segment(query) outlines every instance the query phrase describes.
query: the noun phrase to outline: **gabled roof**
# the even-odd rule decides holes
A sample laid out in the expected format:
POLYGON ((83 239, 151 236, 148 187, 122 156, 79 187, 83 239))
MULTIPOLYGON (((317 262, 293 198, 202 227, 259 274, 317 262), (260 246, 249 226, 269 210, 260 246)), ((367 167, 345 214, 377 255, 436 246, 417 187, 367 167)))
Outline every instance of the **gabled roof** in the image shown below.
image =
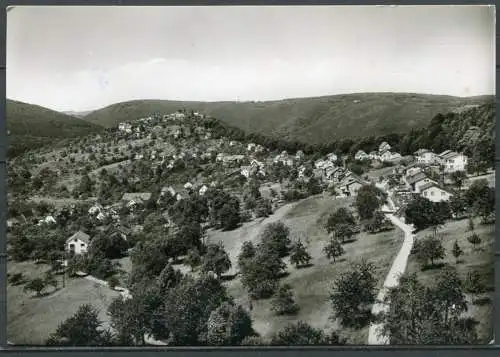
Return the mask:
POLYGON ((430 152, 430 150, 426 149, 420 149, 418 150, 414 153, 414 154, 418 156, 419 156, 425 153, 430 152))
POLYGON ((345 177, 341 181, 339 186, 348 186, 354 183, 358 183, 364 185, 362 184, 367 184, 367 182, 357 175, 349 171, 345 177))
POLYGON ((66 243, 68 243, 73 240, 80 240, 86 243, 87 245, 90 241, 90 236, 85 233, 81 231, 78 231, 66 240, 66 243))
POLYGON ((407 176, 406 180, 409 184, 413 184, 422 180, 426 179, 428 177, 422 172, 417 172, 416 174, 409 176, 407 176))
POLYGON ((453 151, 448 150, 438 155, 444 159, 450 159, 455 157, 459 155, 460 154, 454 151, 453 151))
POLYGON ((452 194, 451 192, 438 185, 438 184, 434 182, 430 182, 425 184, 420 188, 420 192, 423 192, 428 189, 432 187, 435 187, 450 194, 452 194))
POLYGON ((120 225, 116 227, 116 231, 120 233, 122 233, 126 235, 129 235, 132 231, 131 229, 122 225, 120 225))
POLYGON ((130 201, 134 200, 135 201, 144 201, 142 202, 148 201, 151 197, 152 194, 147 192, 142 192, 144 193, 125 193, 122 198, 123 201, 130 201))

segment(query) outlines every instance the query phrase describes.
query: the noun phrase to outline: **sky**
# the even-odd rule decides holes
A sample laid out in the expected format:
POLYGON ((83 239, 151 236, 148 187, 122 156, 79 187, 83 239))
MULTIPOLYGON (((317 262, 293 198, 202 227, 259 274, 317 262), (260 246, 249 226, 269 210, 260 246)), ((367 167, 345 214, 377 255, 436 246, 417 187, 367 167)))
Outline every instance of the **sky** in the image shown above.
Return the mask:
POLYGON ((81 111, 97 109, 118 102, 136 99, 155 99, 213 101, 258 101, 364 92, 405 92, 469 96, 495 93, 495 22, 494 7, 481 6, 246 6, 164 7, 95 7, 17 6, 7 13, 7 97, 61 111, 81 111))

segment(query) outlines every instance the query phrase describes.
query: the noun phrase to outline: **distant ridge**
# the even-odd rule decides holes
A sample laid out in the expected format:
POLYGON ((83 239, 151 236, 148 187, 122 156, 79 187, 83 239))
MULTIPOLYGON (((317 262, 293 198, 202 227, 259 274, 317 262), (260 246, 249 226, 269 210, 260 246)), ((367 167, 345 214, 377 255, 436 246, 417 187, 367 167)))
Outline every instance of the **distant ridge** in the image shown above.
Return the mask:
POLYGON ((12 156, 34 148, 53 143, 58 140, 84 135, 103 130, 103 128, 76 117, 65 114, 40 106, 8 99, 6 101, 6 123, 8 134, 8 155, 12 156))
POLYGON ((182 109, 198 111, 212 116, 232 126, 251 132, 302 142, 308 142, 316 144, 327 143, 340 138, 355 138, 382 135, 390 133, 405 133, 412 129, 425 127, 436 114, 450 112, 469 105, 483 104, 494 96, 460 97, 407 93, 356 93, 339 95, 305 98, 286 99, 274 101, 250 102, 207 102, 156 100, 135 100, 118 103, 96 110, 82 118, 88 122, 106 127, 112 127, 123 121, 128 121, 147 116, 154 112, 167 113, 182 109))
POLYGON ((82 118, 92 113, 95 110, 88 110, 86 111, 64 111, 60 113, 62 113, 71 116, 79 118, 82 118))

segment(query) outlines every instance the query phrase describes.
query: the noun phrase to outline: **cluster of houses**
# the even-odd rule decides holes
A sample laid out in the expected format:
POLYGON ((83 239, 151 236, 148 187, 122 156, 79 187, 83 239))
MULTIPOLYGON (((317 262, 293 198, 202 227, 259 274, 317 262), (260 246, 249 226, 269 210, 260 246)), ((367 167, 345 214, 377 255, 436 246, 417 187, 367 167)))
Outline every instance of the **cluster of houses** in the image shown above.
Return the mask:
POLYGON ((438 174, 441 172, 446 175, 460 171, 465 171, 468 159, 464 154, 449 150, 444 151, 440 154, 436 154, 429 150, 421 149, 414 153, 416 159, 415 163, 406 167, 403 180, 406 187, 410 193, 420 195, 433 202, 440 202, 449 201, 453 194, 439 183, 435 180, 429 177, 425 170, 433 170, 438 174))
POLYGON ((384 162, 394 162, 399 160, 403 157, 401 154, 391 151, 391 146, 386 141, 380 144, 378 151, 373 151, 368 154, 364 150, 359 150, 355 155, 355 160, 362 161, 366 160, 370 160, 384 162))
MULTIPOLYGON (((310 163, 304 162, 305 154, 299 150, 293 156, 284 151, 273 157, 262 159, 262 154, 268 150, 261 145, 251 143, 244 145, 239 142, 220 139, 197 153, 191 152, 189 148, 176 155, 166 155, 153 149, 135 156, 136 160, 144 159, 145 156, 151 160, 159 160, 163 163, 168 162, 167 168, 173 168, 176 160, 183 159, 188 155, 197 158, 213 160, 227 168, 234 168, 234 173, 239 173, 247 179, 254 176, 265 177, 268 166, 278 164, 297 168, 298 180, 308 181, 311 176, 333 185, 340 196, 355 196, 361 187, 369 183, 367 180, 355 174, 345 167, 346 156, 338 157, 335 153, 331 153, 322 158, 310 163)), ((422 149, 414 153, 415 163, 406 167, 395 167, 394 171, 402 174, 401 187, 394 191, 403 196, 421 195, 433 202, 447 201, 454 195, 434 179, 427 175, 427 169, 438 167, 448 174, 466 169, 467 157, 461 153, 448 150, 440 154, 436 154, 429 150, 422 149)), ((205 194, 210 186, 214 186, 215 182, 208 184, 187 182, 179 187, 168 186, 162 189, 158 200, 163 199, 167 194, 179 201, 196 192, 201 196, 205 194)), ((355 160, 368 160, 384 162, 398 162, 403 158, 399 153, 393 152, 391 146, 384 141, 377 150, 369 153, 360 150, 354 155, 355 160)), ((168 134, 176 138, 186 138, 194 134, 201 138, 210 139, 210 133, 200 126, 193 129, 176 123, 168 127, 168 134)), ((79 254, 87 250, 91 238, 83 232, 78 232, 66 241, 67 250, 79 254)), ((151 199, 151 193, 143 192, 141 193, 125 193, 122 198, 121 205, 133 211, 135 207, 143 205, 151 199)), ((110 217, 119 222, 119 217, 115 207, 103 207, 97 204, 89 208, 89 215, 100 221, 110 217)), ((186 113, 177 112, 160 117, 164 120, 177 121, 186 119, 186 113)), ((120 123, 117 130, 130 134, 137 129, 129 123, 120 123)), ((145 122, 151 122, 153 117, 140 119, 145 122)), ((198 118, 205 118, 200 113, 193 113, 198 118)), ((158 130, 166 128, 157 125, 158 130)))

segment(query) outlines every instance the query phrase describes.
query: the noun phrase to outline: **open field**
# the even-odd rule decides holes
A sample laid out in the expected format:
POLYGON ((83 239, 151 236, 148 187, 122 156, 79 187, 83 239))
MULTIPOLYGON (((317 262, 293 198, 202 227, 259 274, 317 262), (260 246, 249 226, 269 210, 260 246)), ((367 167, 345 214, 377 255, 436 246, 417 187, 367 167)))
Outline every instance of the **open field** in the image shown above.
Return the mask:
MULTIPOLYGON (((66 281, 66 287, 62 289, 62 278, 58 277, 61 283, 58 290, 52 293, 54 288, 50 287, 46 290, 51 294, 39 298, 33 297, 33 293, 27 293, 23 291, 23 285, 16 286, 8 285, 7 292, 8 327, 7 332, 8 340, 18 345, 27 344, 31 345, 44 344, 46 339, 57 329, 58 325, 74 314, 82 304, 91 304, 100 311, 100 317, 104 327, 108 328, 106 312, 108 307, 114 298, 119 296, 119 292, 114 291, 85 279, 70 279, 66 281)), ((36 265, 30 262, 17 263, 8 262, 8 270, 10 274, 21 272, 30 279, 43 275, 49 268, 44 265, 36 265)))
MULTIPOLYGON (((349 206, 353 200, 349 198, 338 199, 325 195, 317 195, 284 207, 277 213, 281 218, 280 220, 290 228, 291 237, 301 237, 313 259, 311 267, 299 269, 291 266, 286 257, 289 275, 283 279, 281 283, 288 283, 292 286, 297 302, 301 309, 296 316, 274 316, 270 310, 272 300, 263 300, 255 302, 251 313, 255 329, 264 336, 268 336, 283 327, 288 323, 303 320, 318 328, 323 328, 327 330, 338 327, 335 322, 328 320, 332 312, 329 300, 333 280, 341 273, 349 268, 350 263, 362 258, 366 259, 375 264, 377 268, 375 275, 379 283, 377 288, 381 287, 392 262, 400 247, 403 240, 403 234, 399 229, 374 235, 369 235, 362 233, 356 236, 356 241, 349 243, 344 246, 346 253, 335 263, 328 261, 322 252, 323 246, 328 240, 327 234, 322 225, 329 213, 342 206, 349 206)), ((216 236, 222 239, 235 265, 239 251, 234 248, 240 246, 246 240, 257 241, 260 229, 265 225, 261 224, 253 227, 248 235, 249 227, 222 234, 212 235, 212 240, 216 236)), ((246 291, 242 285, 240 279, 237 278, 226 283, 230 294, 235 297, 236 302, 244 306, 248 306, 248 299, 246 291)), ((352 344, 366 344, 368 327, 358 331, 342 331, 352 344)), ((272 215, 267 223, 278 220, 272 215)))
MULTIPOLYGON (((475 220, 475 232, 481 237, 482 242, 477 249, 473 249, 472 245, 467 241, 467 237, 472 234, 468 229, 468 220, 453 221, 448 223, 438 231, 438 235, 441 237, 446 254, 443 263, 456 266, 463 279, 470 270, 478 270, 483 274, 488 277, 488 282, 493 288, 494 233, 495 225, 483 225, 479 224, 479 219, 475 220), (457 240, 464 253, 459 260, 459 264, 456 264, 455 259, 452 254, 452 250, 455 240, 457 240)), ((493 333, 492 318, 492 306, 493 292, 489 292, 481 295, 481 297, 490 298, 487 303, 480 306, 470 304, 467 314, 477 319, 480 323, 478 326, 478 331, 481 342, 488 343, 492 338, 493 333)), ((426 284, 434 284, 436 276, 439 274, 439 269, 434 269, 422 271, 414 256, 410 255, 408 267, 407 271, 410 273, 417 272, 419 279, 426 284)), ((427 229, 417 234, 416 240, 432 233, 432 229, 427 229)), ((467 296, 468 303, 472 300, 471 296, 467 296)))

